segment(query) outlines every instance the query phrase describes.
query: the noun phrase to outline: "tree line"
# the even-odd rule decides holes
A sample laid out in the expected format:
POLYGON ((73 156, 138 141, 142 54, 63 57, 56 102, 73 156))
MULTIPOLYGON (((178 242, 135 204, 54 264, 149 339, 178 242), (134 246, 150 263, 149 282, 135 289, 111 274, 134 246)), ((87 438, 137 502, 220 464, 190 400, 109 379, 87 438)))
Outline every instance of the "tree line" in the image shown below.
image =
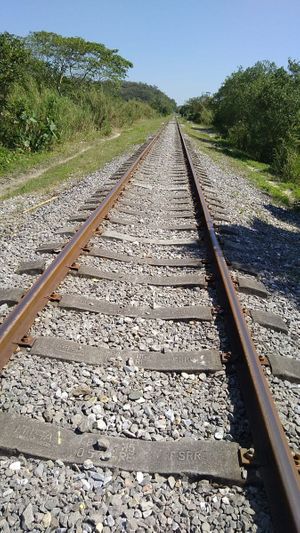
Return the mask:
POLYGON ((217 92, 213 95, 206 94, 189 100, 180 109, 181 114, 189 120, 200 123, 213 125, 231 145, 245 152, 255 159, 270 164, 274 172, 286 180, 299 180, 300 140, 300 62, 289 60, 287 68, 278 67, 272 62, 266 61, 258 62, 253 66, 246 69, 240 68, 227 77, 217 92))
POLYGON ((163 115, 168 115, 175 112, 177 108, 177 105, 174 99, 172 99, 162 92, 158 87, 139 82, 123 81, 121 83, 120 94, 125 100, 129 100, 134 99, 150 104, 159 113, 163 115))
POLYGON ((4 32, 0 36, 0 165, 4 162, 9 150, 36 151, 49 148, 58 141, 67 139, 78 133, 98 130, 106 134, 113 128, 131 124, 139 118, 151 118, 160 113, 170 113, 170 106, 157 105, 164 100, 169 101, 168 97, 159 91, 159 98, 154 102, 151 91, 148 98, 140 98, 138 94, 133 92, 131 96, 122 94, 125 79, 129 69, 133 66, 131 62, 120 55, 117 49, 110 49, 100 43, 88 41, 78 37, 65 37, 52 32, 39 31, 30 34, 24 38, 4 32))

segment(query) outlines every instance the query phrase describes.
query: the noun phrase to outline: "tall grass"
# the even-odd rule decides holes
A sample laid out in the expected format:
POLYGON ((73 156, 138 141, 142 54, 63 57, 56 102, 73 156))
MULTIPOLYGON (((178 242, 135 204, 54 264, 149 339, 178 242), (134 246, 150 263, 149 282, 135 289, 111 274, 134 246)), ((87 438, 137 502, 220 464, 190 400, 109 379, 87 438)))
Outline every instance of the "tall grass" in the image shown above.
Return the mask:
POLYGON ((23 85, 15 84, 8 97, 0 125, 0 166, 10 160, 9 152, 18 150, 23 151, 34 152, 49 149, 56 143, 66 141, 79 133, 90 132, 97 130, 107 135, 114 128, 122 128, 142 118, 154 118, 158 114, 148 105, 138 101, 126 101, 103 92, 101 88, 91 87, 84 87, 80 90, 70 92, 67 96, 59 94, 56 89, 38 85, 33 78, 29 78, 23 85))
POLYGON ((112 96, 98 89, 92 88, 83 95, 80 105, 92 112, 93 120, 95 127, 99 130, 108 133, 114 128, 121 128, 125 126, 130 125, 137 120, 144 118, 153 118, 159 115, 147 104, 135 100, 125 101, 115 96, 112 96))

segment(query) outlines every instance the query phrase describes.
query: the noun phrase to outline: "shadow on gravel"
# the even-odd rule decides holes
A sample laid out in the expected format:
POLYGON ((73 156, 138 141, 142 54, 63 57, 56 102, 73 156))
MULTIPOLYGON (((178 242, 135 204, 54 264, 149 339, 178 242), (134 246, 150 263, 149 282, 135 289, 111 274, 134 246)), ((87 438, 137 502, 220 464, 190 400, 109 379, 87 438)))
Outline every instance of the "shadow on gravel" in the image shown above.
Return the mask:
MULTIPOLYGON (((274 533, 274 529, 271 520, 269 506, 265 491, 262 487, 250 486, 245 486, 245 494, 251 506, 251 508, 255 513, 253 517, 256 528, 256 533, 274 533)), ((248 519, 244 516, 242 519, 243 523, 243 527, 242 531, 248 532, 253 531, 253 525, 246 520, 248 519)))
MULTIPOLYGON (((228 420, 230 425, 229 432, 232 440, 238 443, 242 447, 249 447, 253 445, 249 424, 241 392, 238 378, 235 366, 232 364, 226 366, 225 372, 226 374, 226 389, 228 392, 232 410, 228 416, 228 420)), ((218 336, 220 340, 220 351, 225 353, 231 350, 230 342, 227 331, 228 326, 224 318, 224 314, 221 313, 216 315, 214 322, 218 332, 218 336)), ((208 290, 209 294, 212 299, 213 305, 216 306, 221 302, 214 286, 209 285, 208 290)))
POLYGON ((214 128, 204 127, 198 127, 192 126, 191 129, 207 134, 216 134, 216 130, 214 128))
MULTIPOLYGON (((228 415, 230 440, 239 444, 239 446, 248 448, 253 446, 253 439, 251 434, 250 427, 236 368, 234 364, 226 365, 225 374, 226 372, 226 389, 228 392, 231 405, 231 411, 228 415)), ((253 514, 252 518, 256 527, 257 533, 273 533, 273 529, 271 521, 268 500, 264 488, 260 485, 254 485, 250 484, 244 487, 244 494, 250 505, 251 511, 253 514)), ((215 324, 218 331, 220 342, 220 350, 225 352, 230 350, 230 346, 228 336, 226 332, 227 327, 222 314, 216 317, 215 324)), ((241 531, 252 531, 253 524, 245 513, 241 519, 243 523, 241 531)), ((216 291, 213 287, 209 287, 209 293, 213 301, 214 305, 220 303, 216 291)), ((214 423, 218 424, 217 417, 214 423)))
MULTIPOLYGON (((259 275, 263 270, 263 266, 266 259, 272 264, 272 259, 269 253, 269 247, 265 245, 269 241, 270 228, 268 224, 263 224, 256 218, 253 228, 247 228, 242 226, 234 225, 228 227, 238 232, 239 246, 238 254, 234 249, 235 254, 226 253, 227 256, 231 255, 231 260, 249 264, 255 269, 259 275)), ((236 367, 234 363, 226 366, 225 372, 226 374, 227 388, 232 408, 229 417, 230 428, 229 432, 233 441, 237 442, 242 447, 250 447, 254 445, 253 440, 236 367)), ((253 514, 252 518, 256 527, 257 533, 273 533, 274 529, 271 520, 268 500, 263 486, 250 483, 244 487, 244 494, 250 505, 253 514)), ((216 319, 215 324, 218 330, 220 341, 220 350, 226 352, 230 350, 229 340, 226 331, 227 327, 224 318, 221 313, 216 319)), ((242 523, 243 531, 252 531, 253 525, 245 514, 242 518, 242 523)), ((209 293, 213 301, 213 305, 218 305, 219 299, 215 289, 209 286, 209 293)), ((281 244, 281 240, 286 241, 286 232, 279 236, 273 235, 278 238, 281 244)), ((281 271, 280 266, 276 264, 275 271, 278 276, 281 271)), ((238 238, 231 235, 227 237, 228 242, 238 238)))
MULTIPOLYGON (((300 234, 296 226, 299 225, 300 219, 299 215, 294 213, 289 214, 289 211, 269 205, 264 207, 276 216, 286 217, 286 221, 295 226, 295 231, 290 231, 286 229, 276 227, 257 218, 253 219, 252 226, 248 227, 236 224, 222 227, 235 231, 235 235, 222 235, 222 241, 224 253, 226 258, 234 267, 236 263, 250 268, 262 281, 270 293, 275 292, 287 295, 297 303, 299 303, 300 292, 299 287, 299 282, 300 276, 299 269, 300 263, 299 259, 300 239, 300 234)), ((237 268, 242 274, 242 268, 237 268)))
POLYGON ((194 133, 189 133, 189 137, 196 139, 197 141, 201 141, 201 143, 206 143, 212 146, 211 147, 211 148, 216 149, 218 145, 218 143, 212 135, 211 139, 202 138, 199 138, 199 136, 192 134, 194 133))
POLYGON ((283 222, 285 222, 296 227, 300 228, 300 212, 299 208, 284 209, 282 207, 270 204, 266 204, 265 203, 264 208, 268 210, 274 217, 283 222))
MULTIPOLYGON (((215 152, 219 152, 231 158, 248 163, 252 160, 250 155, 242 151, 231 146, 227 140, 211 135, 211 138, 201 137, 193 133, 189 133, 189 137, 195 139, 199 142, 209 145, 209 149, 215 152)), ((207 135, 211 134, 208 128, 207 130, 201 128, 191 128, 207 135)), ((272 174, 271 169, 268 167, 264 169, 256 169, 261 173, 265 173, 272 174)))

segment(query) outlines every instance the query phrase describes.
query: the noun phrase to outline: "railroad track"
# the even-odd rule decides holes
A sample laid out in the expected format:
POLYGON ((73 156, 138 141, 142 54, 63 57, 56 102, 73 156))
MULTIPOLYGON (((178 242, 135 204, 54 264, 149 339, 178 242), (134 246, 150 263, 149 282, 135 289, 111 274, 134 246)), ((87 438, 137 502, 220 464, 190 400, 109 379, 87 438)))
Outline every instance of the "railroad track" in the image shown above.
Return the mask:
MULTIPOLYGON (((223 256, 222 239, 233 232, 220 198, 176 123, 172 122, 138 150, 122 168, 71 213, 67 225, 58 229, 58 241, 41 243, 38 253, 56 255, 45 271, 43 261, 22 264, 18 272, 40 275, 30 289, 7 289, 0 292, 0 303, 14 306, 1 325, 1 367, 17 351, 4 373, 4 383, 16 373, 24 371, 24 380, 32 379, 35 365, 37 380, 28 411, 22 397, 22 388, 13 392, 14 405, 2 406, 0 446, 3 454, 22 454, 34 461, 61 461, 65 464, 82 465, 83 471, 104 472, 137 472, 137 483, 149 489, 144 491, 145 502, 139 503, 137 515, 124 512, 130 504, 117 501, 123 513, 122 529, 137 530, 140 520, 153 520, 149 527, 173 530, 183 528, 179 521, 156 522, 151 483, 155 475, 167 476, 170 491, 180 491, 183 483, 190 483, 196 496, 195 478, 210 480, 211 487, 236 487, 227 490, 262 492, 262 480, 267 494, 274 526, 277 530, 297 531, 299 526, 299 454, 293 453, 283 429, 264 374, 267 365, 276 376, 299 381, 299 368, 293 359, 286 361, 276 355, 267 359, 256 352, 247 323, 255 321, 267 328, 285 332, 285 322, 275 315, 256 310, 242 310, 238 296, 239 291, 266 297, 266 288, 247 272, 247 265, 231 265, 239 274, 233 277, 223 256), (203 405, 211 402, 214 406, 209 416, 201 413, 203 405), (53 380, 47 386, 39 384, 39 373, 53 380), (55 407, 66 403, 62 412, 55 407), (47 408, 47 395, 50 399, 51 408, 47 408)), ((184 518, 188 530, 210 531, 205 519, 184 518)), ((197 505, 190 509, 187 501, 180 506, 194 515, 199 511, 197 505)), ((107 517, 103 516, 104 527, 117 527, 107 517)), ((124 474, 130 488, 133 480, 124 474)))

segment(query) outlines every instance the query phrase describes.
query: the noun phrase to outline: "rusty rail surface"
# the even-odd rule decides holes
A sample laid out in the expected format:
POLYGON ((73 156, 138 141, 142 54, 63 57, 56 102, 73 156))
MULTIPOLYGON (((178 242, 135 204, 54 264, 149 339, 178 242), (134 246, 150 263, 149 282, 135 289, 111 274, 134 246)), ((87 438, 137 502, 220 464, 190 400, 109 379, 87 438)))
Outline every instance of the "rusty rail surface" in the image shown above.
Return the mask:
POLYGON ((33 323, 37 315, 47 304, 51 295, 56 289, 61 281, 65 278, 74 262, 79 256, 99 225, 107 215, 110 210, 122 192, 141 162, 147 155, 161 134, 161 129, 146 145, 137 158, 112 189, 111 191, 80 227, 45 271, 29 289, 21 300, 14 308, 0 327, 0 369, 3 367, 17 348, 33 323))
POLYGON ((213 222, 187 146, 180 127, 177 121, 179 134, 193 183, 197 202, 201 209, 207 241, 214 270, 217 288, 220 293, 231 333, 231 345, 233 350, 234 358, 248 415, 251 426, 257 459, 270 504, 275 529, 279 531, 290 532, 300 531, 300 494, 299 475, 273 399, 257 353, 251 338, 236 291, 233 284, 222 250, 214 230, 213 222))

